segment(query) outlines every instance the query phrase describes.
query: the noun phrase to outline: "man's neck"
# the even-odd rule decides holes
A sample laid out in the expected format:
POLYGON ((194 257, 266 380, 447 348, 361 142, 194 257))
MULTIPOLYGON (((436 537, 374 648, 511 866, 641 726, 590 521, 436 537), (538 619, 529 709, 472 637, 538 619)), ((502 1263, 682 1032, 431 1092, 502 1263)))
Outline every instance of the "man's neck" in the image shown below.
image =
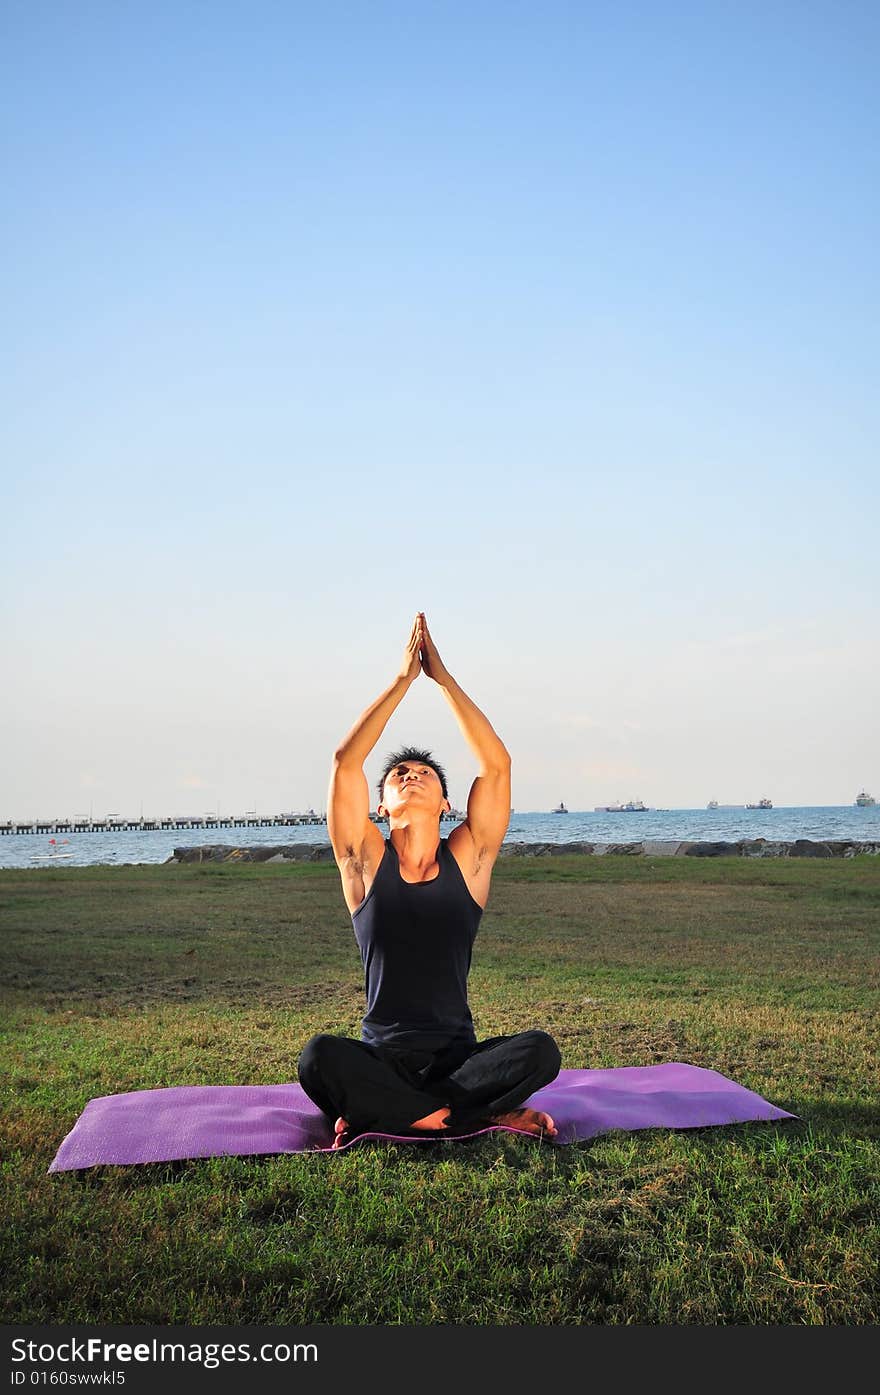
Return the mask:
POLYGON ((391 828, 390 837, 400 863, 409 869, 418 872, 434 863, 440 841, 439 821, 426 821, 415 819, 403 824, 396 824, 391 828))

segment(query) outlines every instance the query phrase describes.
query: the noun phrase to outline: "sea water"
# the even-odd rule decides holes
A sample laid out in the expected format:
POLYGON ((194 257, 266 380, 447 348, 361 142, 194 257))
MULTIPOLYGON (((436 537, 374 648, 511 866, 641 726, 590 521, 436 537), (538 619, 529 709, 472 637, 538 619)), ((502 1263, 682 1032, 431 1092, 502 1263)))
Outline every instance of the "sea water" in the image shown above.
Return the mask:
MULTIPOLYGON (((865 807, 845 806, 776 808, 772 810, 722 809, 662 809, 614 814, 582 811, 563 813, 513 811, 504 843, 564 843, 585 841, 602 844, 644 841, 735 841, 745 838, 763 838, 769 841, 814 840, 880 842, 880 805, 865 807)), ((87 833, 0 835, 0 868, 140 864, 156 864, 168 861, 176 847, 194 847, 215 844, 237 847, 330 843, 326 824, 296 826, 87 833), (55 850, 70 857, 45 860, 55 850)), ((441 835, 447 837, 455 822, 442 822, 441 835)), ((378 825, 387 836, 387 824, 378 825)))

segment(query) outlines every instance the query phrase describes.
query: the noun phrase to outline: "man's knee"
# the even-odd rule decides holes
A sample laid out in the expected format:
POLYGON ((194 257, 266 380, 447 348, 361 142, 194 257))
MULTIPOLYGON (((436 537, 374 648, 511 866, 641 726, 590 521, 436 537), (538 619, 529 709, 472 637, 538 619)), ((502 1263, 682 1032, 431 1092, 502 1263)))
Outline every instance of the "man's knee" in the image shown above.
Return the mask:
POLYGON ((535 1070, 545 1076, 548 1083, 557 1076, 561 1067, 561 1055, 558 1045, 552 1036, 545 1031, 536 1029, 522 1034, 528 1043, 535 1070))
POLYGON ((311 1038, 303 1048, 298 1060, 297 1071, 300 1082, 324 1078, 334 1062, 338 1060, 340 1053, 340 1044, 345 1043, 346 1039, 326 1033, 320 1033, 311 1038))

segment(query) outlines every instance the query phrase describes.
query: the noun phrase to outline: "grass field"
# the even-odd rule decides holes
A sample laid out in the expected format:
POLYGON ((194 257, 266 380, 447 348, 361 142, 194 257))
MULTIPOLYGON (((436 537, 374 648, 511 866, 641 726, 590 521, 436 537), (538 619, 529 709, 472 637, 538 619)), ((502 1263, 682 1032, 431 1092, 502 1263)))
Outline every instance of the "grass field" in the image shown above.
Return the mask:
POLYGON ((542 1026, 558 1038, 565 1068, 681 1061, 718 1069, 800 1117, 798 1121, 680 1132, 617 1133, 563 1149, 502 1133, 456 1144, 359 1146, 343 1154, 234 1158, 45 1175, 59 1143, 91 1096, 181 1083, 276 1083, 293 1079, 299 1047, 317 1030, 358 1033, 362 999, 359 959, 333 865, 179 865, 0 871, 3 977, 3 1319, 4 1323, 309 1324, 872 1324, 880 1319, 880 1108, 877 1097, 880 860, 665 859, 573 856, 499 861, 475 951, 470 995, 479 1037, 542 1026))

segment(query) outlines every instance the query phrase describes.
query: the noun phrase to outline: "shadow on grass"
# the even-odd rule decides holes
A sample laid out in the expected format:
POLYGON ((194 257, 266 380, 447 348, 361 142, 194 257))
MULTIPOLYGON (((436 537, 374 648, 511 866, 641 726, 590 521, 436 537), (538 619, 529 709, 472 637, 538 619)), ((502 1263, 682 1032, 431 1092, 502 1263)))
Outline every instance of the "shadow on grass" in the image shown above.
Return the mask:
POLYGON ((780 1106, 790 1109, 800 1117, 791 1123, 798 1123, 801 1132, 819 1132, 835 1138, 846 1137, 869 1139, 880 1139, 880 1105, 869 1105, 846 1100, 832 1101, 821 1099, 808 1098, 800 1101, 787 1102, 780 1106))
MULTIPOLYGON (((52 1179, 71 1179, 71 1183, 87 1190, 99 1190, 108 1186, 117 1187, 121 1186, 128 1190, 159 1187, 187 1180, 187 1176, 194 1176, 198 1165, 212 1161, 204 1158, 171 1160, 165 1162, 124 1165, 98 1165, 81 1169, 74 1169, 51 1175, 52 1179)), ((263 1161, 262 1157, 254 1157, 253 1161, 263 1161)))

